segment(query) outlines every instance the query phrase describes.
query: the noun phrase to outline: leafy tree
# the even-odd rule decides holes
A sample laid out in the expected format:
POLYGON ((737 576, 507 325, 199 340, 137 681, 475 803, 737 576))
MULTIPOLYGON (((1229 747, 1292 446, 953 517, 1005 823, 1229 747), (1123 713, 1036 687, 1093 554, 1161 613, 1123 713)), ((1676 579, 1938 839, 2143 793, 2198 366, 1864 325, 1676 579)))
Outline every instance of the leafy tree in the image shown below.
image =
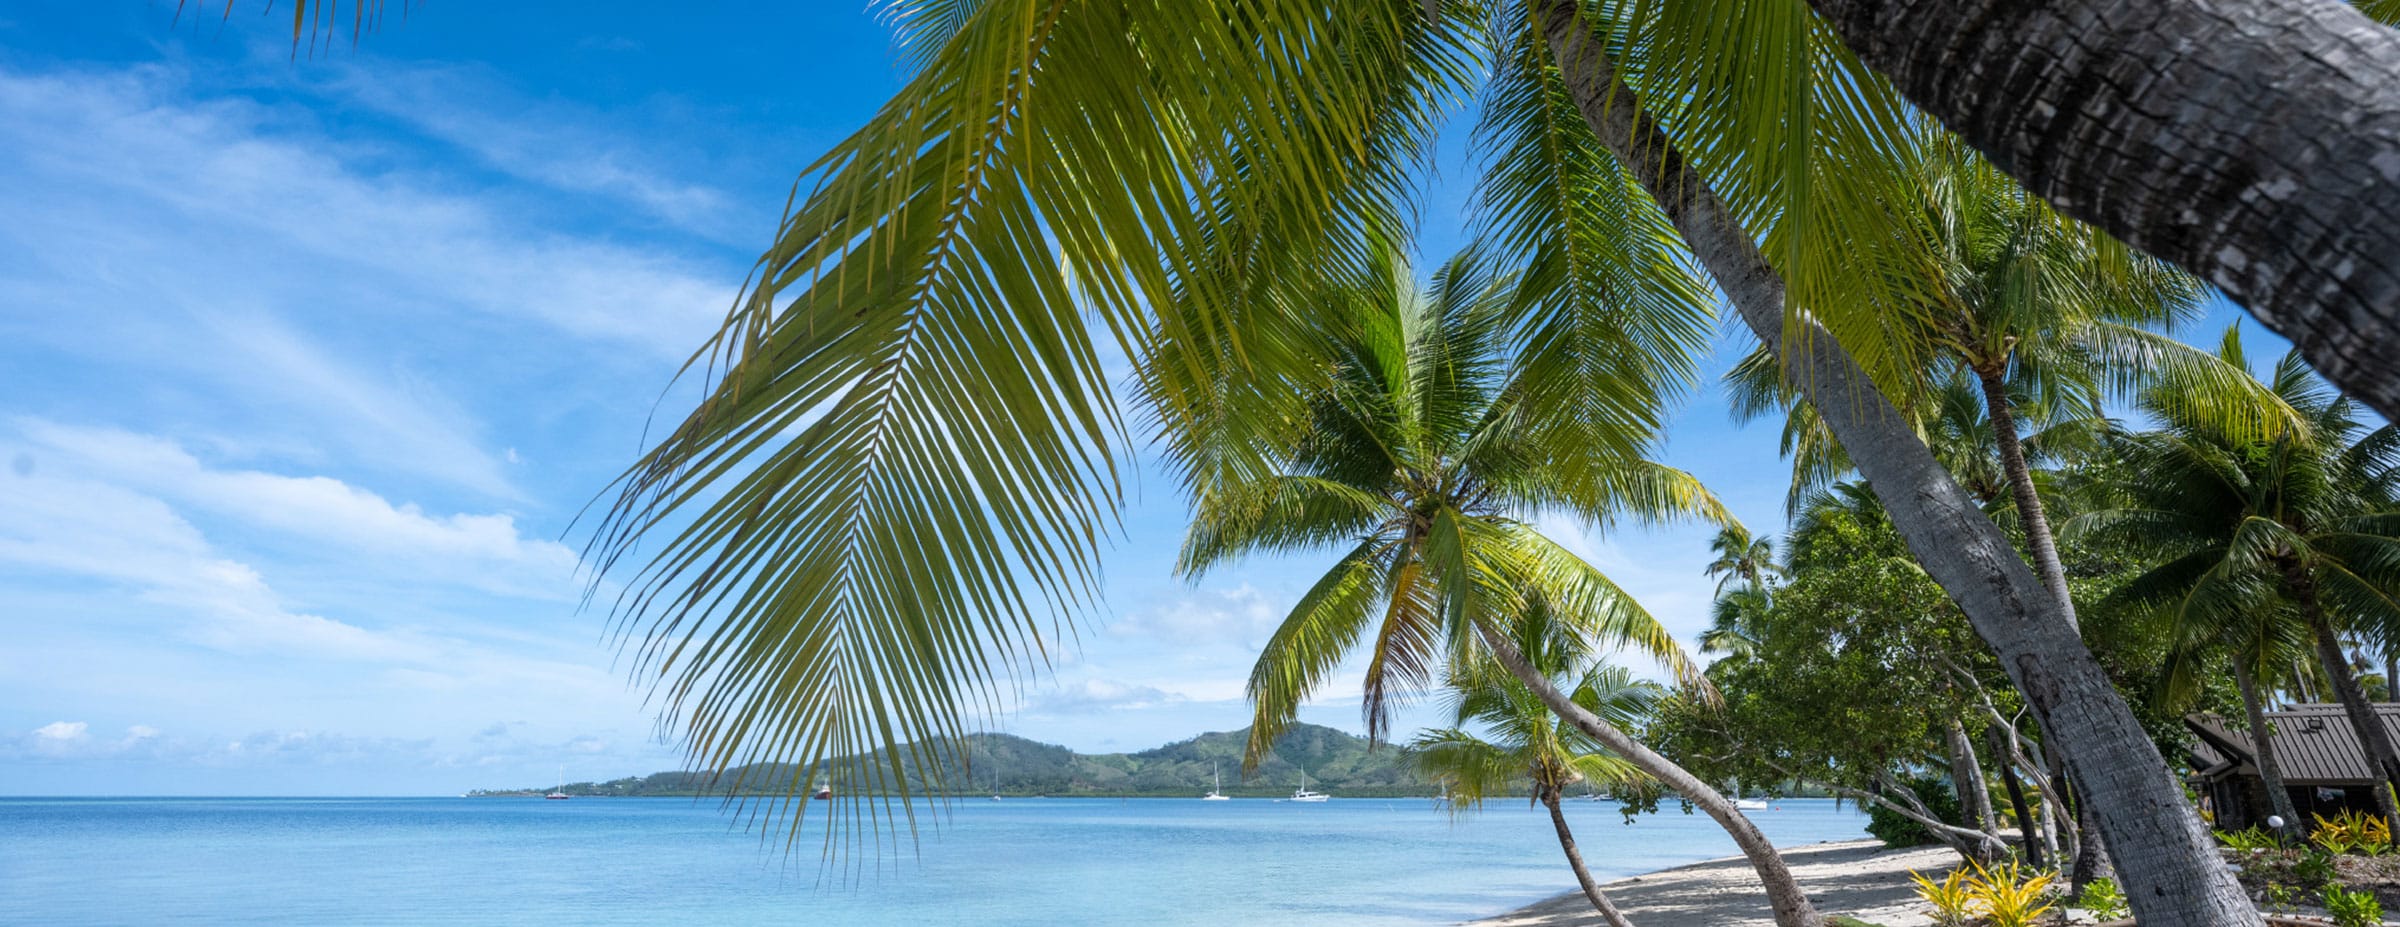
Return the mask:
POLYGON ((1958 782, 1957 794, 1984 794, 1979 760, 1969 754, 1952 764, 1952 731, 1983 727, 1982 680, 1999 676, 1998 669, 1942 591, 1917 565, 1870 494, 1847 483, 1813 499, 1791 532, 1789 574, 1758 625, 1764 633, 1747 659, 1717 662, 1707 673, 1724 700, 1721 708, 1680 699, 1665 709, 1654 732, 1661 748, 1710 778, 1815 782, 1917 825, 1972 860, 1989 862, 2005 852, 1989 821, 1942 810, 1939 800, 1909 786, 1938 768, 1958 782))

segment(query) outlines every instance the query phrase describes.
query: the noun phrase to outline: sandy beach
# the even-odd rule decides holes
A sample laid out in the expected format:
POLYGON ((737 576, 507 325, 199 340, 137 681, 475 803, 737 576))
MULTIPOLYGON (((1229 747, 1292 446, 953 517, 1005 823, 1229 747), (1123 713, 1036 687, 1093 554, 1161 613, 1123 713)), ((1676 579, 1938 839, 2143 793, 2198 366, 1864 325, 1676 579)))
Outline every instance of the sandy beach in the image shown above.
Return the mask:
MULTIPOLYGON (((1786 848, 1783 855, 1821 915, 1846 915, 1889 927, 1922 927, 1931 924, 1913 890, 1908 872, 1945 870, 1957 864, 1957 853, 1939 846, 1886 851, 1878 841, 1871 839, 1786 848)), ((1742 857, 1735 856, 1692 864, 1608 883, 1602 888, 1637 927, 1773 927, 1772 915, 1752 869, 1742 857)), ((1560 880, 1571 888, 1553 898, 1489 919, 1471 922, 1465 927, 1578 927, 1603 923, 1561 865, 1560 880)))

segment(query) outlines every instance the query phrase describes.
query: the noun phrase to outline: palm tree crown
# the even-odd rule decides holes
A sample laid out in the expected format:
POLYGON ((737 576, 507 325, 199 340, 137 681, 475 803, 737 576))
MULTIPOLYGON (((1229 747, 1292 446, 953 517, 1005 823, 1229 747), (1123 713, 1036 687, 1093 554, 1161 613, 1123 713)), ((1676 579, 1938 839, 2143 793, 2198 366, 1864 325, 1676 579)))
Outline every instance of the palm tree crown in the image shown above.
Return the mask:
POLYGON ((1538 519, 1552 512, 1596 523, 1689 516, 1728 520, 1718 502, 1689 474, 1647 460, 1591 454, 1578 440, 1581 428, 1529 413, 1523 368, 1508 361, 1502 321, 1514 280, 1487 274, 1472 253, 1442 267, 1425 293, 1400 280, 1380 299, 1348 302, 1354 313, 1331 321, 1321 342, 1327 377, 1310 402, 1305 423, 1284 438, 1283 466, 1256 477, 1230 479, 1203 490, 1178 564, 1193 577, 1250 552, 1344 549, 1332 568, 1305 593, 1264 647, 1248 684, 1256 709, 1250 749, 1253 760, 1269 749, 1298 707, 1356 647, 1368 648, 1363 706, 1371 736, 1383 737, 1393 701, 1427 689, 1443 666, 1476 659, 1478 636, 1523 620, 1553 621, 1603 646, 1636 646, 1688 680, 1697 673, 1665 628, 1594 567, 1535 527, 1538 519))

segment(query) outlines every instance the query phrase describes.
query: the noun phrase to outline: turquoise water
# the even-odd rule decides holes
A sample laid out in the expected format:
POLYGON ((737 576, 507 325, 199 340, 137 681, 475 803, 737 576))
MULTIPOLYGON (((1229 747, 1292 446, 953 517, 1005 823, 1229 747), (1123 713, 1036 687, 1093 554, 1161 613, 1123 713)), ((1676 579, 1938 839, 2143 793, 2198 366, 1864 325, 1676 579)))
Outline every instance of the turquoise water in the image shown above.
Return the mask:
MULTIPOLYGON (((822 877, 814 844, 791 859, 709 803, 653 799, 0 799, 0 925, 275 924, 606 925, 610 924, 1013 925, 1427 925, 1486 916, 1572 888, 1546 816, 1512 801, 1455 823, 1425 800, 1337 799, 1317 806, 1265 801, 1038 799, 957 802, 919 850, 855 875, 822 877)), ((1586 858, 1604 879, 1732 853, 1731 842, 1704 817, 1669 811, 1624 826, 1613 804, 1581 802, 1570 810, 1586 858)), ((1863 837, 1863 816, 1827 801, 1789 801, 1752 817, 1781 845, 1863 837)))

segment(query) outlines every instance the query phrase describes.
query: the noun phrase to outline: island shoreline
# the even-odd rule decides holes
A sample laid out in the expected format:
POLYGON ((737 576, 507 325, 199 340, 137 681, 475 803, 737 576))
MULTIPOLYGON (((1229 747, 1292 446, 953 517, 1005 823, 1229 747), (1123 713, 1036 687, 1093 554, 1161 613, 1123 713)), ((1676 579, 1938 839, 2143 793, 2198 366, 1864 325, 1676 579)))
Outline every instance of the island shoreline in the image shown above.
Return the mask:
MULTIPOLYGON (((1795 876, 1822 916, 1845 915, 1889 927, 1920 927, 1931 924, 1907 874, 1912 871, 1943 872, 1958 864, 1957 853, 1940 846, 1890 849, 1872 838, 1779 847, 1795 876)), ((1774 922, 1764 892, 1746 859, 1737 855, 1677 865, 1605 883, 1601 888, 1638 927, 1770 927, 1774 922)), ((1578 927, 1603 923, 1581 891, 1572 887, 1550 898, 1482 919, 1464 922, 1461 927, 1578 927)), ((1572 884, 1561 863, 1562 881, 1572 884)))

